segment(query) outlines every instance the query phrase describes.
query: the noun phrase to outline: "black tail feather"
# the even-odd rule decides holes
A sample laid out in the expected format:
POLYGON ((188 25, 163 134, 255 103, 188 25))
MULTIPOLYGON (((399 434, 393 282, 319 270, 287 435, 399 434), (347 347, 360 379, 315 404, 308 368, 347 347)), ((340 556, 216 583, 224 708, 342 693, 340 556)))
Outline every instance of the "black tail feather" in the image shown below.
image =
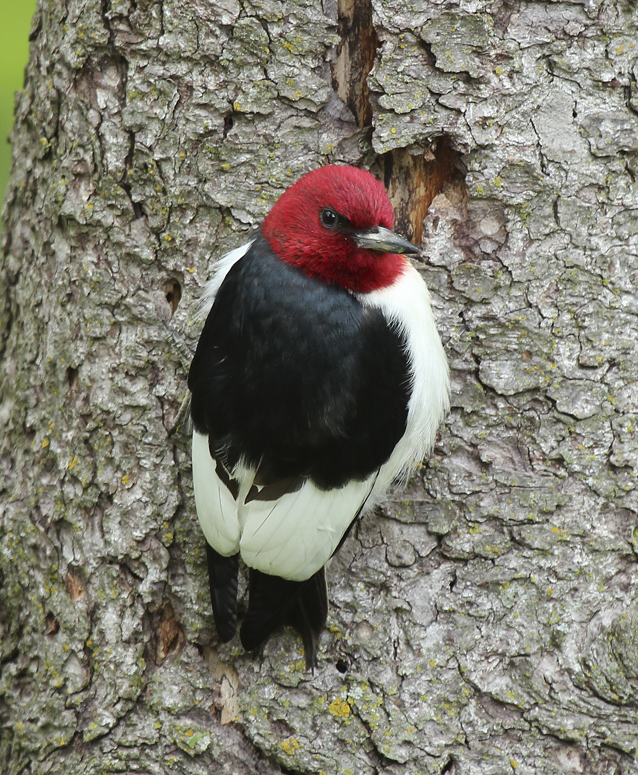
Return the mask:
POLYGON ((236 603, 238 583, 238 555, 227 557, 221 555, 207 543, 207 557, 211 598, 216 628, 221 641, 226 643, 234 636, 237 624, 237 608, 236 603))
POLYGON ((328 608, 325 574, 323 567, 309 579, 299 582, 287 580, 251 569, 249 587, 249 607, 240 632, 242 644, 247 651, 255 650, 279 627, 285 624, 291 625, 302 637, 307 668, 313 668, 316 664, 316 652, 318 639, 326 621, 328 608))
POLYGON ((316 650, 318 641, 327 619, 328 608, 327 587, 323 568, 308 580, 301 594, 290 608, 287 615, 285 623, 292 627, 303 637, 306 666, 309 670, 316 666, 316 650))

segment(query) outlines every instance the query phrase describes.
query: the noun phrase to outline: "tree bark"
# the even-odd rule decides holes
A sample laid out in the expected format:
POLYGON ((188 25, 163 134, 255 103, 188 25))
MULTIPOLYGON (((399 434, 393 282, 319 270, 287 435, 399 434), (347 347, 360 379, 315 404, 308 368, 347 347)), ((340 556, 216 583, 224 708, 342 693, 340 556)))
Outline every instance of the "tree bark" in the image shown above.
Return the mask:
POLYGON ((627 0, 568 3, 513 2, 438 3, 398 0, 241 0, 41 0, 32 29, 31 60, 16 105, 13 170, 5 210, 0 301, 0 493, 0 769, 8 775, 47 773, 434 773, 635 773, 638 735, 637 557, 638 271, 638 9, 627 0), (188 433, 173 426, 186 389, 186 372, 167 327, 192 343, 199 330, 191 311, 217 257, 245 241, 278 196, 303 172, 327 162, 363 165, 381 175, 394 201, 399 229, 423 243, 436 317, 453 371, 453 407, 431 460, 348 540, 329 569, 331 611, 314 676, 304 669, 301 643, 288 630, 269 641, 260 659, 243 653, 236 640, 219 648, 209 607, 204 546, 192 499, 188 433))

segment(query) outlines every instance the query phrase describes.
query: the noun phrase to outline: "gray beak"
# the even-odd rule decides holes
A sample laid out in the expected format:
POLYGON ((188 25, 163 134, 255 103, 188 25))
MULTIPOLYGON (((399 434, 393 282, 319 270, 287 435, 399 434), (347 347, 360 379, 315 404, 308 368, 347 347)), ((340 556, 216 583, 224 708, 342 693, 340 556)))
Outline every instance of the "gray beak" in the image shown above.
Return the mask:
POLYGON ((367 249, 379 252, 399 254, 415 254, 419 253, 419 249, 410 242, 392 231, 383 227, 378 227, 377 229, 367 232, 356 232, 352 234, 352 238, 357 246, 367 249))

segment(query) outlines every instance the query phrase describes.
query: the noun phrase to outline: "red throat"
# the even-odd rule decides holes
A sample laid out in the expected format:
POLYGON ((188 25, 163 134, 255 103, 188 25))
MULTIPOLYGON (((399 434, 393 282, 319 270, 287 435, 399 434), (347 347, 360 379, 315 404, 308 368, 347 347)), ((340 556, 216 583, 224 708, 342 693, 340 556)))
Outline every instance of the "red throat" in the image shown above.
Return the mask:
POLYGON ((393 225, 392 207, 382 184, 368 172, 352 167, 327 166, 313 171, 304 176, 283 194, 264 221, 261 232, 280 259, 300 269, 307 275, 331 284, 338 285, 356 293, 367 293, 392 285, 409 264, 402 255, 377 252, 357 247, 352 238, 342 231, 331 231, 322 225, 321 214, 327 207, 348 221, 353 230, 370 230, 380 226, 391 229, 393 225))

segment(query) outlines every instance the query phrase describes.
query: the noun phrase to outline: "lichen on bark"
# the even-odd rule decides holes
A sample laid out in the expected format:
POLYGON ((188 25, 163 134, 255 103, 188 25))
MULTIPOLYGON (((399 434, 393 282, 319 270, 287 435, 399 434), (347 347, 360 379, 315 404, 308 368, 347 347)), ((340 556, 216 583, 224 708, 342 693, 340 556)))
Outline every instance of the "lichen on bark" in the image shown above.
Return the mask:
POLYGON ((187 0, 40 1, 32 29, 31 60, 16 105, 13 170, 5 207, 0 302, 0 493, 0 759, 7 774, 117 771, 365 773, 632 772, 637 767, 636 534, 638 276, 636 175, 638 152, 636 9, 631 3, 447 2, 372 0, 361 63, 351 33, 354 2, 187 0), (232 643, 218 648, 209 607, 203 541, 194 516, 186 435, 171 432, 186 386, 186 373, 165 324, 191 342, 199 325, 189 312, 218 257, 245 240, 275 200, 300 174, 327 161, 363 165, 380 173, 395 198, 401 224, 419 233, 424 196, 430 204, 423 226, 424 272, 453 372, 453 406, 431 460, 348 540, 329 569, 331 612, 314 676, 304 670, 301 645, 288 631, 271 640, 257 660, 232 643), (361 78, 372 64, 366 83, 338 83, 341 77, 361 78))

